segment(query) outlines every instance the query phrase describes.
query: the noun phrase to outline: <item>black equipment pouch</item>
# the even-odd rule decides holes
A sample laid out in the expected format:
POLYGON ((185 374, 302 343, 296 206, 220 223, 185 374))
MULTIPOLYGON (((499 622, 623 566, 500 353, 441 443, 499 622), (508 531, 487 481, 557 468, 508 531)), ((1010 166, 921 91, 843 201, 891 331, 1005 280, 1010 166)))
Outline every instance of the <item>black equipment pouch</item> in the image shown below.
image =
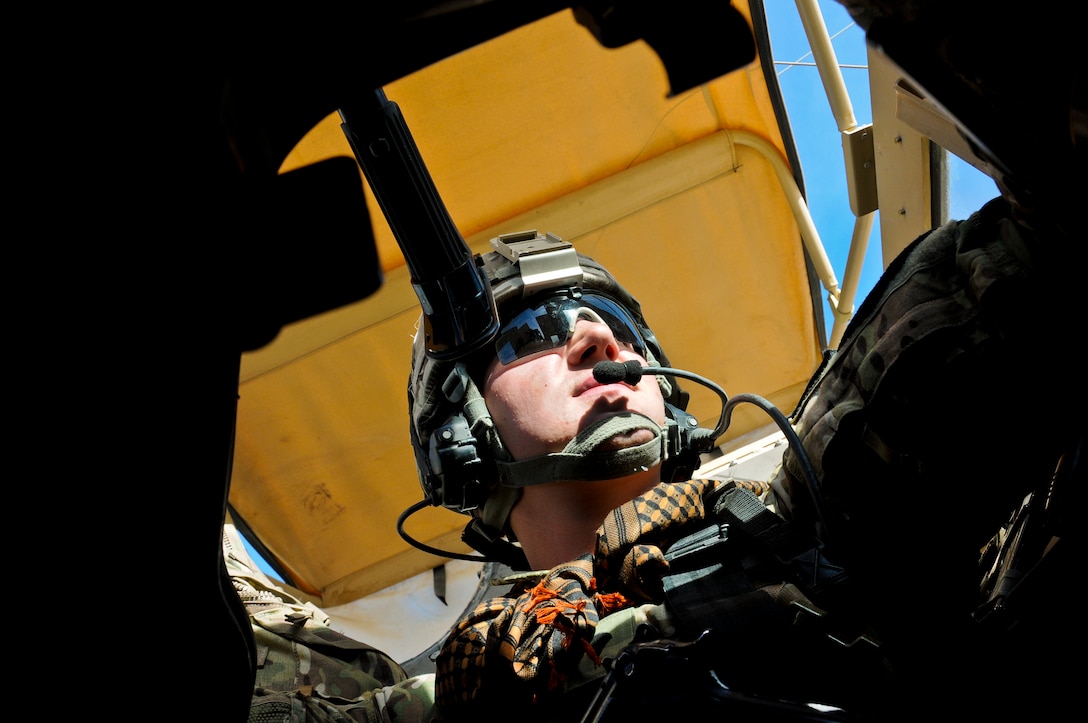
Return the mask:
POLYGON ((794 603, 802 603, 805 609, 817 609, 808 597, 820 598, 820 593, 845 581, 844 570, 828 561, 819 542, 797 532, 795 528, 772 511, 748 488, 730 485, 721 492, 714 504, 714 524, 677 541, 665 553, 671 567, 664 581, 667 606, 685 635, 694 637, 704 630, 713 628, 723 633, 749 635, 754 625, 759 628, 775 624, 788 626, 797 611, 794 603))
MULTIPOLYGON (((847 720, 848 703, 855 702, 857 685, 874 691, 882 654, 879 643, 851 620, 835 618, 816 603, 837 598, 846 584, 846 572, 828 559, 819 541, 770 510, 753 491, 741 485, 727 485, 714 501, 713 523, 675 542, 665 553, 670 566, 664 580, 665 600, 679 640, 696 641, 690 649, 676 643, 653 649, 653 656, 683 655, 685 669, 703 668, 701 690, 712 699, 734 708, 742 703, 760 720, 847 720)), ((648 651, 633 647, 626 652, 647 658, 648 651)))

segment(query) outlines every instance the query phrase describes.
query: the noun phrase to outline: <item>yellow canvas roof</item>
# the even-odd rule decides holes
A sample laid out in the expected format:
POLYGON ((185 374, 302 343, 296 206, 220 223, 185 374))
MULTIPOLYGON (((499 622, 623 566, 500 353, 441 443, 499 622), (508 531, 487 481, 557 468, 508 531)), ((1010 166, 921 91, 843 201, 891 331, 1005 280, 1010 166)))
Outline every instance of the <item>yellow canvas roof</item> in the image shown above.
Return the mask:
MULTIPOLYGON (((554 233, 603 264, 638 298, 673 365, 710 377, 731 393, 758 393, 789 413, 820 360, 822 335, 795 211, 798 193, 762 60, 672 98, 659 56, 641 41, 607 50, 566 10, 462 52, 385 86, 385 94, 402 112, 448 211, 473 252, 489 251, 489 240, 501 233, 531 229, 554 233)), ((287 326, 267 345, 243 355, 229 502, 234 518, 250 529, 292 584, 329 606, 350 602, 443 562, 404 543, 394 527, 401 512, 423 498, 409 441, 406 393, 411 341, 420 308, 399 248, 370 190, 366 193, 384 277, 380 290, 363 300, 287 326)), ((354 157, 334 113, 313 129, 287 158, 284 173, 335 156, 354 157)), ((466 517, 431 507, 408 520, 411 536, 440 549, 470 552, 459 539, 466 517)), ((718 397, 692 383, 681 383, 692 394, 688 411, 713 428, 721 409, 718 397)), ((741 404, 723 443, 769 424, 764 411, 741 404)), ((747 2, 732 3, 747 16, 747 2)))

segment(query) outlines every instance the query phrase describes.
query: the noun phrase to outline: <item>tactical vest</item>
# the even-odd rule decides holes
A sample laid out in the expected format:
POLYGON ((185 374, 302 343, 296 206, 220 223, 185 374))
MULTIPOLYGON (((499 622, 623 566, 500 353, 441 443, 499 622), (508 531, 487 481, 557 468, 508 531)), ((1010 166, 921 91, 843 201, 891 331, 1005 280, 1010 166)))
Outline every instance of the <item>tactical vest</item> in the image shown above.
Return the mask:
POLYGON ((1008 720, 1028 710, 1035 718, 1075 687, 1067 666, 1053 663, 1073 627, 1083 627, 1061 590, 1081 566, 1069 547, 1080 526, 1069 522, 1084 496, 1084 405, 1088 398, 1078 338, 1085 331, 1085 240, 1050 235, 1017 222, 1005 200, 995 199, 964 221, 951 222, 919 238, 890 265, 849 326, 840 345, 814 377, 791 418, 819 478, 826 529, 821 529, 811 496, 805 490, 798 456, 787 449, 775 487, 777 507, 791 520, 814 531, 850 575, 850 594, 836 602, 835 612, 864 620, 875 630, 904 689, 924 690, 944 700, 947 714, 1008 720), (1030 576, 1032 582, 1012 597, 1009 589, 1030 576))

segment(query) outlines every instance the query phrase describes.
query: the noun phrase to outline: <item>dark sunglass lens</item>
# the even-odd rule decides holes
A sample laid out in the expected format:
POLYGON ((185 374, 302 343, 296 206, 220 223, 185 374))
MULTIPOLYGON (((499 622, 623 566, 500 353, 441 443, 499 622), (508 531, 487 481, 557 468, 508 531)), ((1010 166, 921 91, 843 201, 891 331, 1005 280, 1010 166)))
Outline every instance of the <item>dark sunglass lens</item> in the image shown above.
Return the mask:
POLYGON ((569 340, 579 317, 575 310, 584 307, 591 309, 609 326, 619 342, 631 345, 639 355, 645 356, 645 345, 637 328, 624 309, 608 299, 592 294, 587 294, 577 300, 567 297, 554 298, 522 311, 503 326, 495 342, 496 355, 501 363, 508 364, 532 354, 560 347, 569 340))
POLYGON ((561 301, 553 300, 529 309, 525 309, 503 326, 495 342, 496 353, 501 363, 508 364, 518 359, 538 352, 556 348, 564 344, 569 337, 569 324, 565 314, 560 311, 561 301))
POLYGON ((645 357, 645 344, 634 322, 626 311, 617 304, 603 297, 588 296, 582 300, 599 315, 610 328, 618 341, 631 345, 637 353, 645 357))

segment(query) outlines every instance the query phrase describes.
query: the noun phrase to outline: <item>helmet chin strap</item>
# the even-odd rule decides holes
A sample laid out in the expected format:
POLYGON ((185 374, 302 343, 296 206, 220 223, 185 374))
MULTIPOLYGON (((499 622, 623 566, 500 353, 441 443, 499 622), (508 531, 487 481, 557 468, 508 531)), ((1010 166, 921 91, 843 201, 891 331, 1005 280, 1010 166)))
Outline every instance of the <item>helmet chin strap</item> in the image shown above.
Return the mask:
POLYGON ((497 461, 499 486, 517 488, 561 480, 578 481, 592 481, 612 479, 648 470, 665 459, 667 455, 667 441, 661 425, 645 415, 633 412, 625 412, 611 415, 580 431, 562 451, 520 461, 497 461), (645 443, 631 447, 598 451, 598 447, 619 434, 630 433, 642 429, 650 431, 654 436, 645 443))
MULTIPOLYGON (((515 570, 529 569, 521 548, 504 538, 510 513, 520 496, 523 487, 561 480, 597 481, 616 478, 650 469, 668 457, 668 436, 653 419, 637 413, 625 412, 609 416, 583 430, 570 441, 563 451, 520 461, 496 460, 497 484, 462 533, 462 540, 489 558, 503 562, 515 570), (640 429, 649 430, 653 436, 647 443, 621 449, 594 451, 602 444, 618 434, 633 432, 640 429)), ((493 435, 493 442, 498 443, 497 435, 493 435)))
POLYGON ((509 515, 520 496, 522 487, 561 480, 591 481, 612 479, 647 470, 668 458, 671 436, 654 420, 642 414, 627 412, 613 414, 579 432, 562 451, 522 461, 513 461, 498 434, 480 391, 463 365, 458 363, 443 385, 443 391, 451 401, 463 403, 462 410, 474 435, 489 447, 495 461, 497 483, 463 531, 462 540, 491 559, 503 562, 515 569, 529 569, 520 548, 504 539, 509 515), (641 429, 649 430, 653 437, 644 444, 616 450, 594 451, 602 444, 618 434, 630 433, 641 429))

